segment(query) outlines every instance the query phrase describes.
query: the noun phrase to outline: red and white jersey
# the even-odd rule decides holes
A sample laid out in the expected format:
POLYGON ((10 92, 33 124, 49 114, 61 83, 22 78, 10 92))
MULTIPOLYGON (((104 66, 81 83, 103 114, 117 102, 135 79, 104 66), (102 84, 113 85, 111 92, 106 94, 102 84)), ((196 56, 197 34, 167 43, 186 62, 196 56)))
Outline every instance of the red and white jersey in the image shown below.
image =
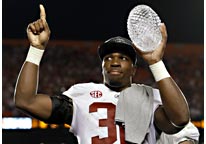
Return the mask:
MULTIPOLYGON (((116 92, 111 90, 103 84, 87 83, 77 84, 73 86, 68 90, 63 93, 65 95, 73 99, 73 118, 70 131, 74 133, 77 137, 80 144, 125 144, 124 135, 124 130, 118 125, 116 125, 114 120, 115 116, 115 110, 120 92, 116 92)), ((153 91, 154 95, 154 99, 153 114, 155 110, 161 103, 160 96, 158 90, 154 89, 153 91)), ((150 133, 154 133, 155 131, 153 123, 153 118, 152 118, 149 131, 147 135, 144 143, 154 143, 156 142, 151 142, 150 133)))

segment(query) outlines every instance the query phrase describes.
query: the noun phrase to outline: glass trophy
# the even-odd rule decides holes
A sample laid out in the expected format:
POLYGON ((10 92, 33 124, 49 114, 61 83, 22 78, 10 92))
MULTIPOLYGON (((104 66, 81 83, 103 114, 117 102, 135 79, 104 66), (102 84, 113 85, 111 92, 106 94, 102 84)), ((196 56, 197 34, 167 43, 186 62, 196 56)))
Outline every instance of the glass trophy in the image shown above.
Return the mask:
POLYGON ((160 43, 162 39, 162 36, 160 31, 160 27, 161 21, 159 17, 156 12, 146 5, 139 5, 135 7, 130 11, 127 22, 127 28, 128 34, 131 40, 137 48, 141 50, 143 52, 150 52, 157 48, 160 43))

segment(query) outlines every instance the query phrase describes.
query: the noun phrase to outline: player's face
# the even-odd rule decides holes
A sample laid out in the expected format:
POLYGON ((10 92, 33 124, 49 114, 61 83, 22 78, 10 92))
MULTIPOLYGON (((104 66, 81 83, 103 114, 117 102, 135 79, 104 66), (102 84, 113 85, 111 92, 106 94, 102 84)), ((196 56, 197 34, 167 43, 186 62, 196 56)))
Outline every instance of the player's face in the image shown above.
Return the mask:
POLYGON ((106 55, 103 60, 102 67, 102 71, 103 75, 104 83, 111 88, 114 88, 118 89, 119 88, 121 90, 131 85, 132 81, 132 77, 135 73, 135 68, 133 65, 131 58, 124 54, 120 53, 112 53, 107 55, 106 55))

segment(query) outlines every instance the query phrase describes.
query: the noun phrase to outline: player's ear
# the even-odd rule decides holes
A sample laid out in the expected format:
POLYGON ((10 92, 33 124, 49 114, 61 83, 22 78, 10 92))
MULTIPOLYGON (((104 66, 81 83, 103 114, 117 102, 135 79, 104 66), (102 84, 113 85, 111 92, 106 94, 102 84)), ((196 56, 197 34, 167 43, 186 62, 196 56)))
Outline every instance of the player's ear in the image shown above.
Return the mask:
POLYGON ((136 72, 136 66, 133 66, 132 69, 132 76, 135 76, 136 72))

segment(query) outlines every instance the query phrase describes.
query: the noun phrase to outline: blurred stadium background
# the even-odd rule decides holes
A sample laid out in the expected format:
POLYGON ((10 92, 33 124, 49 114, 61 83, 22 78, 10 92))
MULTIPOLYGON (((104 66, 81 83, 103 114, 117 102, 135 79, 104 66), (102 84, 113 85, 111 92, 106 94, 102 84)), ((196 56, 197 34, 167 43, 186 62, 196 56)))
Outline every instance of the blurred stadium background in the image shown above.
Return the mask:
MULTIPOLYGON (((203 0, 195 1, 190 0, 176 1, 166 1, 160 0, 156 2, 148 0, 146 1, 121 0, 89 1, 78 0, 70 2, 63 1, 59 3, 48 1, 32 1, 2 0, 3 15, 2 26, 2 60, 2 130, 3 144, 75 144, 76 141, 72 134, 68 132, 69 125, 48 125, 40 121, 28 117, 14 107, 13 96, 16 80, 27 53, 29 44, 26 38, 26 34, 25 30, 28 24, 39 17, 38 3, 44 3, 47 13, 47 17, 52 33, 51 38, 41 63, 40 72, 40 77, 39 92, 47 93, 51 95, 65 91, 72 85, 76 83, 87 82, 91 81, 98 82, 102 82, 101 71, 101 64, 96 54, 96 50, 99 44, 110 37, 118 35, 128 37, 126 30, 126 21, 129 10, 138 4, 144 3, 150 5, 160 16, 167 26, 168 32, 168 43, 165 54, 164 60, 169 71, 184 93, 188 102, 190 109, 192 121, 198 128, 200 132, 200 144, 204 144, 204 55, 203 0)), ((139 61, 139 67, 133 82, 148 84, 155 87, 156 85, 148 68, 144 61, 139 61)))

